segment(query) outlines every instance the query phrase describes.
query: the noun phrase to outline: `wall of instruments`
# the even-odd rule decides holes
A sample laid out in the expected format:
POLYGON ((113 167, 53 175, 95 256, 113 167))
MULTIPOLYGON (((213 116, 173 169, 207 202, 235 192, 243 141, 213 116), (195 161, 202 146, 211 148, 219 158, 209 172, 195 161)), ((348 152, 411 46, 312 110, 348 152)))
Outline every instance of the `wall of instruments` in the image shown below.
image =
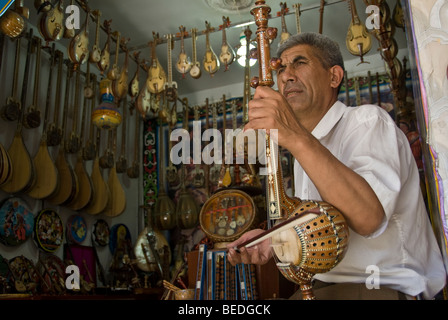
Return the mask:
MULTIPOLYGON (((248 198, 241 193, 229 194, 210 206, 209 215, 204 214, 193 223, 184 215, 182 221, 156 220, 155 226, 162 230, 170 230, 175 226, 188 229, 200 224, 206 235, 218 242, 234 238, 259 221, 258 208, 265 204, 260 196, 261 182, 253 175, 254 168, 247 166, 174 166, 167 155, 172 144, 167 141, 171 129, 184 127, 192 131, 191 120, 201 120, 203 129, 237 129, 244 121, 246 104, 250 97, 249 79, 250 69, 246 67, 240 83, 204 92, 193 92, 183 97, 178 96, 172 72, 189 73, 194 82, 203 71, 212 74, 234 62, 235 54, 230 46, 218 56, 211 49, 209 43, 212 27, 208 23, 200 35, 204 35, 210 60, 200 65, 194 51, 192 64, 184 65, 171 56, 173 43, 188 37, 196 38, 194 27, 191 34, 182 28, 165 37, 154 32, 150 42, 151 58, 149 62, 141 58, 139 48, 128 48, 125 36, 112 29, 109 20, 98 11, 87 7, 83 1, 75 1, 89 12, 82 27, 77 33, 59 28, 48 21, 49 12, 64 16, 58 9, 63 2, 58 0, 52 9, 41 8, 39 25, 14 26, 24 31, 21 37, 1 36, 0 81, 5 89, 0 92, 0 143, 9 154, 12 178, 0 185, 0 200, 3 206, 33 227, 22 235, 11 228, 9 236, 1 234, 0 253, 3 258, 22 260, 24 256, 45 268, 50 262, 70 255, 81 267, 86 291, 92 291, 88 282, 105 281, 100 270, 120 266, 133 278, 137 270, 160 272, 166 280, 170 264, 179 265, 179 260, 171 261, 171 250, 175 250, 174 258, 182 257, 182 247, 171 245, 176 241, 154 232, 155 246, 160 255, 157 259, 150 246, 151 239, 146 236, 151 227, 145 224, 144 216, 160 209, 155 206, 163 196, 173 216, 182 201, 184 210, 196 206, 196 217, 202 205, 207 208, 207 198, 220 187, 240 187, 253 196, 248 198), (114 96, 118 97, 122 123, 114 130, 98 129, 93 122, 90 114, 102 104, 99 81, 104 78, 112 79, 114 96), (168 64, 162 67, 156 56, 157 46, 165 46, 168 64), (88 28, 95 30, 94 43, 86 41, 88 28), (122 258, 125 253, 138 261, 137 266, 122 258), (100 48, 99 33, 108 35, 104 46, 100 48), (187 189, 192 191, 193 199, 186 199, 187 189), (160 121, 161 127, 153 121, 143 122, 143 118, 160 121), (152 165, 155 169, 148 175, 144 172, 152 165), (22 208, 26 215, 10 208, 22 208), (148 160, 147 152, 152 152, 154 158, 148 160)), ((378 55, 366 63, 364 56, 370 48, 365 42, 363 47, 348 41, 346 46, 356 58, 346 64, 350 71, 340 97, 354 103, 361 99, 360 87, 369 88, 368 102, 402 106, 396 93, 401 84, 403 62, 395 58, 406 54, 406 50, 389 53, 392 39, 377 38, 384 50, 382 56, 378 55), (394 67, 387 69, 383 61, 394 67)), ((285 152, 282 156, 288 195, 293 193, 290 155, 285 152)), ((289 34, 284 27, 284 16, 290 11, 284 3, 279 16, 282 21, 281 40, 289 34)), ((26 18, 27 9, 22 1, 16 1, 15 12, 26 18)), ((224 31, 231 23, 223 16, 223 24, 214 30, 224 31)), ((352 27, 359 21, 352 2, 352 27)), ((63 288, 47 287, 48 292, 62 292, 63 288)), ((296 13, 301 8, 294 6, 296 13)))
MULTIPOLYGON (((16 1, 9 11, 21 15, 24 25, 2 26, 0 57, 0 80, 3 86, 1 92, 0 145, 10 159, 2 158, 2 175, 8 169, 10 177, 2 181, 0 187, 1 219, 0 262, 3 270, 11 270, 0 276, 1 293, 11 292, 11 282, 13 293, 36 293, 65 294, 67 287, 59 281, 66 278, 65 269, 66 264, 75 264, 80 268, 82 293, 93 293, 94 284, 109 286, 114 278, 107 276, 125 266, 132 272, 129 262, 122 262, 123 255, 132 255, 132 246, 143 226, 143 209, 139 208, 141 193, 140 129, 143 125, 141 115, 135 108, 132 97, 125 95, 118 102, 121 124, 114 129, 99 128, 92 121, 92 112, 101 106, 100 82, 115 65, 111 62, 109 68, 97 66, 100 62, 88 61, 85 52, 75 51, 80 48, 87 49, 82 44, 83 29, 71 34, 67 28, 64 33, 55 26, 50 32, 50 15, 42 10, 40 25, 34 26, 27 20, 29 8, 25 7, 23 1, 16 1), (20 37, 9 34, 8 26, 16 30, 21 28, 20 37), (52 281, 48 279, 50 275, 56 276, 52 281)), ((121 281, 126 287, 129 282, 121 281)))

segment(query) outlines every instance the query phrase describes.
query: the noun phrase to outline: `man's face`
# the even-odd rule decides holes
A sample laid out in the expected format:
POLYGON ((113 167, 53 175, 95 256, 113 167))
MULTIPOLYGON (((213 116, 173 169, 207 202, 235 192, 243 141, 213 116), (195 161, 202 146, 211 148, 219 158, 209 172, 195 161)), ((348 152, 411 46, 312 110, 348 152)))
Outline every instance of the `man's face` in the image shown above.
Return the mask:
POLYGON ((313 51, 312 47, 307 45, 299 45, 284 51, 281 56, 282 66, 277 71, 277 83, 279 91, 286 99, 289 103, 298 117, 302 115, 312 116, 310 113, 322 116, 329 108, 327 100, 333 95, 331 80, 331 69, 327 70, 323 67, 319 58, 313 51))

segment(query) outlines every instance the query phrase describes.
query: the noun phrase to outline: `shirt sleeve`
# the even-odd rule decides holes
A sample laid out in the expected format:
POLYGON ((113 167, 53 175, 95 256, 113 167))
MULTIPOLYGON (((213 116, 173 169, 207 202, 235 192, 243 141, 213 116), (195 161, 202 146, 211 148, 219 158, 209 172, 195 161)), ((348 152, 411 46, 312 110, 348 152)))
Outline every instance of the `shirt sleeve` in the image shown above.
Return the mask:
POLYGON ((407 178, 407 169, 410 164, 404 155, 403 150, 407 141, 403 133, 395 124, 388 114, 384 113, 378 108, 371 108, 373 112, 352 112, 352 121, 356 121, 358 125, 348 132, 343 142, 339 159, 347 166, 364 178, 375 192, 385 211, 385 217, 379 228, 367 238, 373 238, 381 234, 386 229, 388 222, 395 210, 399 196, 403 183, 407 178))

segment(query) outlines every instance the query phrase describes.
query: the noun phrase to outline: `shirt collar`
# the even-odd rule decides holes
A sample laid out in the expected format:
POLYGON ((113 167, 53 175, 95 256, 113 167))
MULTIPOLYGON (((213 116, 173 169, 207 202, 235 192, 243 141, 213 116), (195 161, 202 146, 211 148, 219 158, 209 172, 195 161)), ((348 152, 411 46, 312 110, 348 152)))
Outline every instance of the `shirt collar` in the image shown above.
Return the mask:
POLYGON ((332 107, 331 107, 313 130, 312 134, 315 138, 320 139, 327 135, 333 128, 336 124, 342 117, 347 107, 341 101, 336 101, 332 107))

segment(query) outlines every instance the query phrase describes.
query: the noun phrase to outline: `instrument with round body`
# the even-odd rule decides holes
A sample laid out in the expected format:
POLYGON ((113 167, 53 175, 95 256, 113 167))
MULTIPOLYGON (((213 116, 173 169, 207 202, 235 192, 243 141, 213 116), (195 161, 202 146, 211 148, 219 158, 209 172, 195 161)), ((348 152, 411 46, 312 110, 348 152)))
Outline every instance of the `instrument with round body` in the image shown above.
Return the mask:
MULTIPOLYGON (((312 289, 311 280, 316 273, 324 273, 329 271, 341 261, 347 248, 349 231, 348 226, 342 214, 330 204, 322 201, 303 200, 287 196, 283 186, 281 165, 275 165, 281 163, 277 147, 267 133, 266 138, 266 148, 267 170, 268 174, 266 178, 267 198, 267 206, 269 219, 275 220, 279 223, 294 219, 291 226, 287 225, 284 229, 276 229, 274 225, 271 234, 266 237, 271 237, 272 247, 279 271, 289 280, 299 284, 304 300, 315 299, 312 289)), ((270 58, 269 48, 270 40, 276 37, 276 30, 267 27, 270 8, 263 0, 257 0, 251 13, 254 17, 257 28, 257 55, 259 59, 259 78, 255 77, 251 82, 252 88, 260 85, 273 86, 272 70, 280 66, 281 59, 270 58)))
POLYGON ((108 223, 103 219, 99 219, 95 222, 92 235, 94 243, 96 244, 103 247, 109 244, 110 236, 110 229, 108 223))
POLYGON ((230 242, 236 240, 245 232, 253 228, 257 221, 257 208, 252 197, 245 192, 237 189, 222 189, 210 197, 201 208, 199 221, 202 229, 207 236, 214 242, 230 242))

